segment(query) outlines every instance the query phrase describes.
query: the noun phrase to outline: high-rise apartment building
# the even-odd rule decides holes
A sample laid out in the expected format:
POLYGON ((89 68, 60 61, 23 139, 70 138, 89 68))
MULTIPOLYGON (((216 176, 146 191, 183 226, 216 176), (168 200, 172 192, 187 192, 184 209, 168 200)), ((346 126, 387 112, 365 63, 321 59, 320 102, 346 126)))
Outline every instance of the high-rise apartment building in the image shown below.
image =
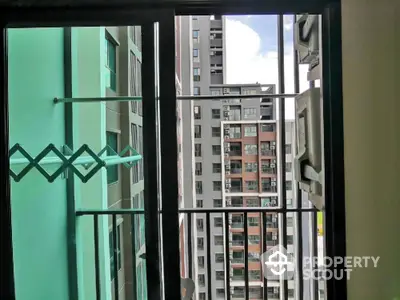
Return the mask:
MULTIPOLYGON (((294 152, 294 123, 290 121, 286 122, 286 145, 281 146, 276 111, 276 100, 268 95, 276 93, 274 84, 226 84, 225 37, 225 17, 211 16, 183 17, 184 28, 182 34, 182 72, 190 81, 183 82, 183 95, 203 96, 208 95, 214 96, 216 100, 193 100, 183 102, 183 148, 185 191, 185 206, 201 208, 224 207, 277 207, 283 200, 279 192, 280 185, 285 184, 287 207, 291 208, 296 198, 293 192, 292 157, 294 152), (279 162, 279 147, 285 147, 286 159, 286 183, 279 182, 279 173, 281 169, 279 162), (261 95, 253 98, 240 98, 244 95, 261 95), (223 99, 227 94, 231 97, 223 99)), ((251 299, 263 299, 263 277, 260 257, 263 252, 261 245, 265 242, 268 248, 277 245, 280 239, 282 222, 277 213, 265 213, 266 227, 263 227, 262 213, 249 213, 245 225, 243 213, 230 214, 227 221, 221 213, 211 213, 210 237, 206 237, 206 214, 197 213, 193 219, 193 275, 197 288, 197 300, 208 299, 211 290, 211 299, 217 299, 229 292, 233 298, 243 299, 245 292, 245 254, 244 227, 248 229, 248 267, 249 293, 251 299), (225 222, 229 223, 229 254, 225 250, 225 222), (225 279, 230 281, 231 291, 225 291, 225 279), (230 263, 229 274, 226 274, 226 262, 229 258, 230 263), (207 262, 207 255, 211 255, 211 266, 207 262), (211 243, 210 247, 206 246, 207 240, 211 243), (212 289, 208 286, 212 281, 212 289)), ((287 231, 288 251, 293 254, 295 242, 293 236, 296 221, 292 213, 287 213, 287 231)), ((270 299, 280 299, 281 281, 269 281, 266 288, 270 299)), ((288 284, 288 298, 293 299, 295 292, 295 283, 292 279, 288 284)))

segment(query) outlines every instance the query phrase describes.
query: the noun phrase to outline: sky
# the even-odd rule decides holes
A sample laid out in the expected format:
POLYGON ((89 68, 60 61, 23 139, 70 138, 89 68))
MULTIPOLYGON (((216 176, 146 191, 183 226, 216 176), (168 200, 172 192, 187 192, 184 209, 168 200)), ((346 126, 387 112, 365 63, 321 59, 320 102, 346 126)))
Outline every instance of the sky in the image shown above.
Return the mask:
MULTIPOLYGON (((226 22, 226 37, 227 83, 245 83, 278 84, 277 35, 277 16, 269 15, 257 15, 253 16, 228 16, 226 22)), ((285 93, 294 93, 293 62, 293 16, 284 16, 284 31, 285 93)), ((304 91, 308 88, 307 75, 307 66, 300 64, 300 91, 304 91)), ((286 119, 294 119, 294 103, 292 99, 286 101, 286 108, 285 115, 286 119)))

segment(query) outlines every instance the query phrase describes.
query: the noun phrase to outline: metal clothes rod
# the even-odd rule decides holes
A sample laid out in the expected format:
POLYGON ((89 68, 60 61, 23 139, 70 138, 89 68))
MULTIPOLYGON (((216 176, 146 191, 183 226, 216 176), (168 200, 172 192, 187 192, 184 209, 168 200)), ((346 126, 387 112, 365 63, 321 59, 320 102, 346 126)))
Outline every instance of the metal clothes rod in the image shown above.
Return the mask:
MULTIPOLYGON (((266 98, 294 98, 299 94, 258 94, 240 95, 236 95, 230 94, 228 95, 211 95, 189 96, 177 96, 176 99, 179 100, 208 100, 231 99, 243 99, 266 98)), ((56 103, 81 103, 104 102, 109 102, 116 101, 114 102, 133 101, 142 101, 142 97, 138 96, 133 96, 131 97, 110 97, 76 98, 55 98, 54 101, 56 103)))
MULTIPOLYGON (((101 158, 104 162, 106 167, 124 163, 127 162, 132 162, 137 161, 142 159, 142 155, 137 155, 125 157, 121 157, 117 155, 114 156, 110 156, 102 157, 101 158)), ((39 165, 49 165, 60 164, 64 162, 58 157, 45 157, 39 161, 39 165)), ((89 156, 83 156, 85 157, 80 157, 73 161, 72 165, 82 165, 94 163, 97 161, 93 157, 89 156)), ((24 165, 30 163, 28 159, 24 158, 10 158, 10 165, 24 165)), ((65 156, 66 159, 70 159, 71 156, 65 156)))

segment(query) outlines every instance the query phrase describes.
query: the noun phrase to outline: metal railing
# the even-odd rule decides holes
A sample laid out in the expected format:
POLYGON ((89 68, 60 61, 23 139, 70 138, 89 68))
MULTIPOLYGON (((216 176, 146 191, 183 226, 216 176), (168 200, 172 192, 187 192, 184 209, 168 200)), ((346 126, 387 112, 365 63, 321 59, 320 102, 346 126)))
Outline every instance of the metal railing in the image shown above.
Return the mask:
MULTIPOLYGON (((293 209, 278 207, 271 208, 253 207, 249 208, 241 207, 224 207, 208 209, 201 208, 191 209, 180 209, 179 213, 185 216, 187 226, 185 226, 185 254, 188 260, 187 276, 197 281, 193 276, 195 267, 194 258, 197 260, 198 255, 204 255, 203 262, 200 267, 205 271, 205 282, 204 286, 208 296, 206 299, 213 300, 213 291, 216 287, 213 278, 215 258, 215 253, 219 252, 222 245, 225 258, 222 263, 225 273, 225 280, 224 285, 225 291, 231 291, 230 280, 243 281, 244 294, 239 298, 249 300, 251 298, 249 282, 256 280, 263 282, 263 286, 268 287, 267 278, 251 275, 249 264, 260 264, 258 269, 262 271, 261 260, 255 260, 253 256, 249 256, 249 246, 258 245, 261 253, 266 251, 280 242, 279 238, 275 239, 267 234, 268 228, 277 228, 277 222, 269 222, 271 214, 278 215, 290 212, 297 214, 307 213, 317 211, 312 208, 293 209), (243 225, 248 223, 248 215, 258 213, 260 217, 259 228, 260 235, 259 239, 249 240, 249 227, 243 225), (212 221, 213 217, 223 217, 223 242, 220 247, 214 240, 219 232, 212 221), (200 218, 204 220, 205 234, 201 234, 202 242, 195 247, 195 237, 200 238, 192 232, 196 225, 196 221, 200 218), (244 274, 230 276, 233 264, 243 264, 244 274), (244 238, 239 240, 233 239, 232 231, 238 225, 245 230, 239 234, 244 238), (230 258, 230 253, 235 250, 238 245, 243 253, 243 257, 230 258), (240 213, 243 217, 243 223, 230 223, 231 217, 240 213), (203 248, 201 254, 196 254, 199 248, 203 248)), ((119 247, 124 248, 124 257, 130 256, 132 263, 128 266, 136 265, 136 259, 145 259, 146 253, 141 253, 136 244, 137 240, 136 235, 143 235, 143 224, 137 223, 137 217, 143 217, 144 209, 129 209, 109 210, 81 210, 76 212, 77 218, 89 218, 93 219, 94 266, 96 299, 101 300, 101 284, 104 284, 100 276, 101 264, 109 263, 100 258, 100 241, 104 242, 104 238, 101 238, 101 230, 100 221, 107 222, 111 227, 110 236, 111 240, 110 247, 110 257, 113 262, 112 267, 111 283, 114 299, 118 300, 123 283, 119 282, 124 278, 120 272, 132 272, 132 282, 136 282, 136 269, 130 270, 121 260, 119 247), (122 239, 114 228, 122 224, 123 228, 120 232, 122 239), (130 239, 126 240, 127 235, 121 234, 130 228, 130 239), (132 250, 128 252, 126 242, 131 243, 132 250), (118 268, 122 264, 124 270, 118 268)), ((272 294, 267 288, 262 290, 263 299, 273 299, 276 294, 272 294)), ((239 294, 230 292, 226 294, 226 299, 236 299, 239 294)), ((288 295, 287 289, 283 294, 288 295)), ((300 250, 297 254, 302 256, 300 250)))

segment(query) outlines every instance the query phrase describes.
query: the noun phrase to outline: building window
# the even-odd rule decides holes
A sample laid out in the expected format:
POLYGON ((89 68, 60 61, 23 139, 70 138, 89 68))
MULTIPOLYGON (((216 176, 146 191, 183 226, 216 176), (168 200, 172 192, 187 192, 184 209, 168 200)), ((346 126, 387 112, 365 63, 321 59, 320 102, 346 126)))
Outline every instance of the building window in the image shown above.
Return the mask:
POLYGON ((199 295, 199 300, 206 300, 206 294, 204 292, 200 292, 199 295))
MULTIPOLYGON (((107 131, 106 133, 107 141, 107 146, 110 148, 107 148, 107 155, 110 156, 115 155, 114 151, 118 153, 118 134, 116 133, 107 131)), ((118 165, 114 165, 112 166, 108 166, 107 169, 107 183, 110 184, 117 182, 119 178, 118 169, 118 165)))
POLYGON ((264 132, 275 132, 275 124, 261 124, 261 131, 264 132))
POLYGON ((267 198, 262 198, 262 207, 275 207, 279 204, 278 203, 277 197, 265 197, 267 198))
POLYGON ((287 244, 289 245, 293 245, 293 235, 288 235, 287 238, 287 244))
POLYGON ((201 144, 195 144, 195 157, 201 157, 202 153, 201 144))
POLYGON ((259 207, 259 198, 249 198, 247 199, 246 200, 246 207, 259 207))
POLYGON ((222 207, 222 199, 215 199, 213 200, 214 204, 214 207, 222 207))
POLYGON ((257 172, 257 163, 255 162, 248 162, 250 163, 245 163, 245 171, 250 173, 254 173, 257 172))
POLYGON ((245 144, 245 154, 248 155, 257 155, 257 145, 255 144, 245 144))
POLYGON ((243 128, 245 129, 244 132, 244 136, 247 137, 253 137, 257 136, 257 127, 254 125, 247 125, 243 128))
POLYGON ((260 236, 258 235, 249 235, 248 240, 249 240, 249 244, 259 244, 260 240, 260 236))
POLYGON ((243 94, 248 95, 253 95, 257 94, 257 90, 253 89, 245 89, 247 90, 243 90, 243 94))
POLYGON ((194 106, 194 119, 198 119, 197 120, 201 119, 201 107, 199 106, 194 106))
POLYGON ((197 230, 199 231, 203 231, 204 229, 204 220, 202 219, 198 219, 196 220, 197 224, 197 230))
POLYGON ((285 185, 285 189, 288 190, 292 190, 292 181, 288 180, 289 181, 286 181, 285 185))
POLYGON ((237 139, 241 138, 241 125, 231 125, 231 127, 229 129, 229 135, 231 139, 237 139))
POLYGON ((223 236, 221 235, 215 235, 214 238, 214 245, 219 246, 223 245, 223 236))
POLYGON ((220 114, 220 109, 212 109, 212 119, 220 119, 221 115, 220 117, 221 112, 220 114))
POLYGON ((204 263, 205 259, 204 261, 204 256, 198 256, 198 265, 200 268, 204 268, 204 263))
POLYGON ((221 128, 219 127, 212 127, 212 137, 220 137, 221 135, 221 128))
POLYGON ((286 144, 285 147, 285 153, 287 154, 291 154, 292 150, 292 146, 290 144, 286 144))
POLYGON ((248 191, 254 191, 258 190, 258 181, 254 180, 249 180, 251 181, 245 181, 246 189, 248 191))
POLYGON ((249 279, 252 280, 260 280, 261 276, 261 271, 259 270, 249 270, 249 279))
POLYGON ((205 286, 205 275, 203 274, 199 274, 198 277, 198 284, 203 287, 205 286))
POLYGON ((216 96, 221 95, 221 90, 211 90, 211 95, 216 96))
POLYGON ((223 263, 224 261, 224 254, 222 253, 216 253, 215 256, 215 262, 218 263, 223 263))
POLYGON ((204 250, 204 238, 200 237, 198 237, 197 240, 197 246, 198 250, 204 250))
POLYGON ((232 254, 233 257, 232 262, 237 263, 243 263, 244 261, 244 251, 233 251, 232 254))
POLYGON ((212 166, 213 173, 221 173, 221 163, 213 163, 212 166))
POLYGON ((194 62, 198 62, 200 61, 199 56, 199 49, 195 48, 194 50, 193 48, 193 60, 194 62))
POLYGON ((221 191, 222 187, 222 185, 221 181, 213 181, 213 191, 221 191))
POLYGON ((257 252, 250 252, 248 253, 249 257, 249 261, 254 262, 259 262, 260 260, 260 254, 257 252))
POLYGON ((219 145, 212 145, 212 154, 215 155, 221 155, 221 146, 219 145))
POLYGON ((201 125, 195 125, 194 128, 194 137, 197 138, 201 138, 201 125))
POLYGON ((243 201, 242 197, 232 197, 232 201, 231 199, 232 203, 231 201, 233 207, 243 207, 243 201))
POLYGON ((118 252, 117 253, 117 270, 119 271, 121 268, 121 264, 122 260, 121 255, 121 236, 120 232, 121 228, 121 225, 118 225, 116 229, 116 240, 117 244, 115 246, 115 250, 114 248, 114 244, 113 231, 110 232, 109 235, 110 258, 110 260, 111 280, 114 280, 114 255, 114 251, 118 252))
POLYGON ((289 227, 293 227, 293 217, 287 217, 287 226, 289 227))
POLYGON ((196 207, 199 208, 203 208, 203 200, 199 200, 201 199, 197 200, 196 201, 196 207))
POLYGON ((290 162, 286 162, 285 166, 286 172, 291 172, 292 170, 292 163, 290 162))
POLYGON ((116 44, 114 43, 110 40, 106 38, 106 62, 105 66, 106 80, 106 86, 112 90, 117 91, 117 82, 116 78, 117 70, 117 57, 116 44))
POLYGON ((197 42, 199 41, 199 30, 193 30, 193 40, 197 42))
POLYGON ((248 220, 248 226, 252 227, 259 226, 259 218, 257 217, 249 217, 248 220))
POLYGON ((193 69, 193 81, 197 82, 200 81, 200 68, 197 67, 193 69))
POLYGON ((200 162, 196 162, 195 165, 195 175, 199 175, 198 176, 202 175, 202 163, 200 162))
POLYGON ((193 94, 196 96, 200 95, 200 87, 194 87, 193 90, 193 94))
POLYGON ((202 181, 196 181, 196 194, 202 194, 203 192, 202 185, 202 181))
MULTIPOLYGON (((223 280, 225 279, 224 275, 224 271, 216 271, 216 280, 223 280)), ((218 290, 217 288, 217 292, 218 294, 218 290)), ((222 290, 223 292, 223 289, 222 290)))
POLYGON ((214 220, 214 227, 223 227, 223 221, 222 217, 215 217, 214 220))
POLYGON ((243 115, 244 113, 244 119, 248 119, 255 120, 257 115, 257 111, 256 108, 244 108, 243 115))
POLYGON ((232 180, 231 178, 231 187, 230 192, 242 192, 242 179, 237 178, 233 178, 232 180))
MULTIPOLYGON (((225 290, 222 288, 217 288, 216 291, 216 296, 219 298, 224 298, 225 296, 225 290)), ((224 280, 224 275, 222 275, 222 278, 221 279, 217 278, 217 280, 224 280)), ((218 272, 222 272, 222 274, 224 274, 224 271, 216 271, 218 272)))
POLYGON ((244 278, 244 273, 245 273, 243 268, 234 268, 233 271, 233 279, 238 280, 243 280, 244 278))
POLYGON ((286 200, 287 204, 288 207, 292 207, 293 201, 294 200, 289 198, 286 200))

